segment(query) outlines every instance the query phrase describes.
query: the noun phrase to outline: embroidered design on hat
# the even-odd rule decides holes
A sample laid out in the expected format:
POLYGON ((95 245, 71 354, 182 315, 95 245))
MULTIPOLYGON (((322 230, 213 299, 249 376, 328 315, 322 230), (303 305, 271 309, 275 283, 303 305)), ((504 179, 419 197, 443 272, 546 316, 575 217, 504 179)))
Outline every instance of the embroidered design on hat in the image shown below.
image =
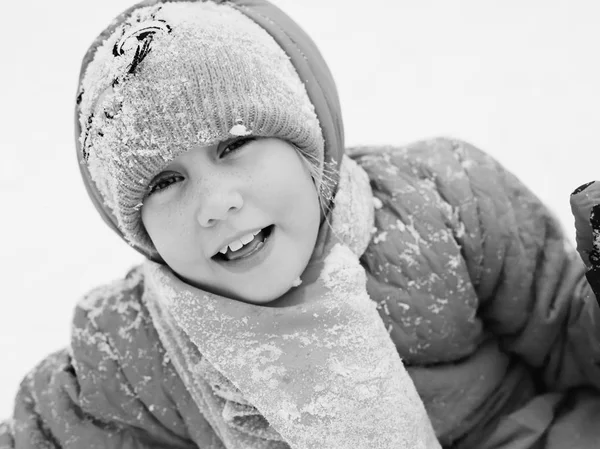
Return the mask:
MULTIPOLYGON (((125 76, 134 74, 139 65, 149 53, 151 49, 151 44, 155 34, 160 33, 171 33, 172 27, 163 19, 154 20, 156 12, 151 15, 151 20, 140 21, 139 23, 123 29, 123 34, 113 47, 112 53, 114 57, 120 57, 131 53, 135 47, 135 52, 126 72, 125 76)), ((89 156, 89 152, 87 148, 87 142, 95 113, 91 113, 87 121, 82 147, 82 152, 83 160, 87 162, 89 156)), ((102 98, 113 92, 113 88, 119 83, 122 76, 118 76, 112 81, 111 86, 100 96, 99 103, 102 98)), ((105 110, 104 114, 108 120, 114 118, 114 112, 105 110)), ((77 99, 78 105, 83 95, 83 89, 77 99)), ((98 135, 103 136, 100 130, 98 135)))
POLYGON ((155 34, 159 32, 171 33, 171 27, 163 20, 153 20, 140 23, 128 29, 123 35, 115 44, 113 48, 113 55, 116 57, 122 56, 135 48, 135 53, 132 61, 128 69, 128 74, 133 74, 138 66, 151 50, 151 43, 155 34))

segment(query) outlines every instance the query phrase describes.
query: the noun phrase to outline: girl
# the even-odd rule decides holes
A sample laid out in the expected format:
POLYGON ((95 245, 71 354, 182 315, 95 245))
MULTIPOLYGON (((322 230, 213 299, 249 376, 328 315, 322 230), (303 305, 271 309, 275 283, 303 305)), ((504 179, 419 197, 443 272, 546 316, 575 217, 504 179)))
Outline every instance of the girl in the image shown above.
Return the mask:
POLYGON ((367 176, 352 161, 342 164, 343 142, 339 106, 332 78, 312 42, 292 21, 267 2, 166 2, 146 1, 128 10, 98 38, 84 61, 76 113, 78 155, 86 188, 105 220, 149 260, 123 280, 90 293, 76 308, 70 349, 51 355, 23 381, 12 422, 0 431, 0 447, 71 447, 328 448, 375 447, 439 448, 426 411, 365 288, 365 274, 358 261, 368 243, 373 222, 372 197, 367 176))
MULTIPOLYGON (((121 280, 91 292, 76 307, 70 347, 48 357, 22 382, 12 420, 0 427, 0 447, 345 448, 436 448, 593 448, 600 438, 594 419, 600 406, 599 310, 580 259, 566 244, 555 219, 523 185, 489 157, 466 143, 441 138, 401 148, 357 148, 344 150, 341 114, 333 79, 314 44, 286 15, 262 0, 148 2, 139 3, 119 16, 98 38, 84 59, 76 107, 77 154, 86 188, 104 220, 148 260, 121 280)), ((594 274, 596 258, 589 217, 598 197, 594 183, 573 195, 582 255, 594 274)))

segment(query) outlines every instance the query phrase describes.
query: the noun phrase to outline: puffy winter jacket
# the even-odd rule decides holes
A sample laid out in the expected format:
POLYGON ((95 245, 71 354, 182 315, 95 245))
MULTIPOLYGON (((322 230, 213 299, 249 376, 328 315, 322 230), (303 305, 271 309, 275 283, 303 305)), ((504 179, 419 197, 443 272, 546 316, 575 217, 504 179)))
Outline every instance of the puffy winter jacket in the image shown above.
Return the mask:
MULTIPOLYGON (((366 270, 368 290, 426 406, 437 435, 445 447, 486 449, 491 448, 593 448, 600 443, 600 334, 598 305, 584 276, 585 266, 566 242, 554 217, 518 180, 487 155, 464 142, 440 139, 398 148, 353 148, 348 153, 368 172, 374 196, 376 231, 361 261, 366 270)), ((169 447, 174 448, 219 447, 216 438, 175 371, 141 299, 145 281, 139 269, 135 269, 121 280, 82 299, 74 315, 72 340, 69 348, 49 356, 26 377, 18 394, 13 419, 0 427, 0 446, 21 449, 39 447, 134 448, 169 447)))
POLYGON ((567 243, 557 220, 522 183, 490 157, 465 143, 441 139, 431 142, 421 142, 402 149, 355 149, 350 152, 368 173, 379 207, 375 214, 378 231, 362 259, 369 277, 368 288, 371 298, 379 304, 381 316, 424 401, 442 444, 463 448, 591 448, 600 445, 599 415, 600 407, 600 311, 594 295, 585 278, 585 267, 574 249, 567 243))

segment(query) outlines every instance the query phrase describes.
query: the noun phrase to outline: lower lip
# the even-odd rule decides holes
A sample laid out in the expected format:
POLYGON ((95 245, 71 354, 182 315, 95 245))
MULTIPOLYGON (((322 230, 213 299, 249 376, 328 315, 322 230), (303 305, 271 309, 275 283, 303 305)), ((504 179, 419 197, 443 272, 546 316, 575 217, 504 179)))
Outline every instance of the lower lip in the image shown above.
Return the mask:
POLYGON ((248 271, 260 264, 268 257, 272 251, 274 238, 277 230, 274 226, 269 236, 264 242, 261 248, 250 255, 239 259, 228 261, 217 261, 218 264, 225 269, 235 273, 240 273, 248 271))

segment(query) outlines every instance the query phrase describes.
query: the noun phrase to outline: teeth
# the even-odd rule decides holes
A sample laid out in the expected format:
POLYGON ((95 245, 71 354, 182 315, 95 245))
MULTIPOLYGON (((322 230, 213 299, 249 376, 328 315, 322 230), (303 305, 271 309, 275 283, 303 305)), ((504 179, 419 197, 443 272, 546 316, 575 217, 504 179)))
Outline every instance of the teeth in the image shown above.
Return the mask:
POLYGON ((231 250, 232 251, 236 251, 238 250, 244 246, 242 242, 239 240, 235 240, 228 245, 231 250))
POLYGON ((249 243, 250 242, 254 239, 255 235, 251 233, 241 237, 240 240, 244 245, 249 243))
POLYGON ((228 248, 232 251, 236 251, 243 247, 244 245, 249 243, 253 240, 256 235, 260 233, 261 229, 257 231, 253 232, 243 236, 239 239, 232 242, 228 245, 224 246, 219 252, 226 255, 228 248))

